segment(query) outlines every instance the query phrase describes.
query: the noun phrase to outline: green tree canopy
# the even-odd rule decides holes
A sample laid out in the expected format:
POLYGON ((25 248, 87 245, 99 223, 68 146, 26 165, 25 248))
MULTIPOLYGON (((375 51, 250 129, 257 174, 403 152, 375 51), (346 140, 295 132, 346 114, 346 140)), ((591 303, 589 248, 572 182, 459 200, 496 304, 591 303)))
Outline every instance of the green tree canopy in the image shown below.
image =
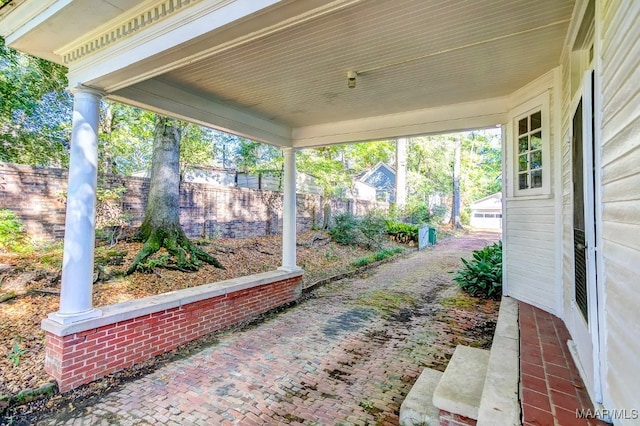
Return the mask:
POLYGON ((52 165, 63 166, 67 163, 67 150, 71 120, 72 101, 70 95, 64 91, 67 84, 65 68, 45 60, 22 54, 6 46, 3 38, 0 38, 0 147, 0 161, 4 161, 46 166, 52 165))

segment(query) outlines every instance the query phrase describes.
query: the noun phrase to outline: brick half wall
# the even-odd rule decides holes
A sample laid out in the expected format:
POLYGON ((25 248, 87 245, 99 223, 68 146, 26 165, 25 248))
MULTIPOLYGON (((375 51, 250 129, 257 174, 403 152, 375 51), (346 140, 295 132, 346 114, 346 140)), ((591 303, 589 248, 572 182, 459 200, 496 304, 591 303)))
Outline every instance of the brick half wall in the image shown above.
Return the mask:
POLYGON ((99 308, 103 312, 101 317, 69 324, 62 325, 47 318, 42 323, 46 336, 45 371, 56 379, 60 392, 64 392, 174 349, 178 346, 220 329, 250 320, 263 313, 296 300, 301 294, 302 272, 272 271, 150 297, 99 308))

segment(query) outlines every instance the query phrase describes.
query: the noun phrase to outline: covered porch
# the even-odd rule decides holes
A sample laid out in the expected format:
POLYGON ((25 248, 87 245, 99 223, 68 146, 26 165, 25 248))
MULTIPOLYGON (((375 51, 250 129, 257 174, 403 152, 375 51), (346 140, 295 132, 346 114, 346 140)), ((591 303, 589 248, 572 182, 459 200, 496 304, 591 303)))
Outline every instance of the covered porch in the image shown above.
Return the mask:
MULTIPOLYGON (((65 391, 138 359, 131 356, 101 372, 94 368, 104 360, 74 356, 78 350, 110 348, 132 328, 143 337, 175 318, 177 330, 191 327, 189 321, 208 309, 213 320, 217 307, 208 300, 243 293, 250 299, 279 286, 287 287, 278 303, 296 300, 301 269, 296 265, 296 151, 305 148, 501 126, 503 130, 504 293, 561 317, 575 334, 566 296, 563 221, 565 173, 563 162, 567 104, 581 84, 587 61, 574 76, 560 65, 571 57, 574 40, 589 37, 581 22, 589 18, 589 3, 570 0, 453 2, 413 0, 390 1, 374 0, 227 0, 205 1, 175 0, 87 0, 30 2, 13 0, 0 8, 0 31, 10 47, 68 66, 69 86, 75 95, 72 145, 60 311, 42 321, 50 346, 47 364, 65 391), (281 267, 267 276, 247 277, 240 283, 212 284, 209 295, 182 294, 120 306, 95 308, 92 303, 93 242, 96 179, 98 110, 103 97, 280 147, 285 155, 283 250, 281 267), (186 313, 179 310, 188 305, 195 310, 186 313)), ((141 340, 151 357, 173 338, 173 333, 159 343, 141 340)), ((591 397, 601 402, 600 384, 588 382, 591 397)), ((587 370, 599 370, 599 365, 586 365, 587 370)), ((197 324, 201 333, 211 325, 197 324)))

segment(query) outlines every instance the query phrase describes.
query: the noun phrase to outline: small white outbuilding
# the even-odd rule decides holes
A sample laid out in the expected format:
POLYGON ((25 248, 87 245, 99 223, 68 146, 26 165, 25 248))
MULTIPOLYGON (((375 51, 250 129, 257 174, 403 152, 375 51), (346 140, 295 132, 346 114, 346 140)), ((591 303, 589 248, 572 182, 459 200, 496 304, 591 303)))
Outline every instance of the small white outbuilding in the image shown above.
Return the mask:
POLYGON ((494 229, 498 230, 502 229, 502 193, 498 192, 478 200, 471 204, 471 215, 470 224, 473 228, 486 229, 494 229))

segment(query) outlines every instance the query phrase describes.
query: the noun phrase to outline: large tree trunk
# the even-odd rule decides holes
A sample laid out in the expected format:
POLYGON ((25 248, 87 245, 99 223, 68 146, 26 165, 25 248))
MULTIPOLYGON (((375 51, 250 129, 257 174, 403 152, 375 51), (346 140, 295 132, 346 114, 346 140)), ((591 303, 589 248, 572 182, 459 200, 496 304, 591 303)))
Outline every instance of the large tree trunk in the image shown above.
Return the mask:
POLYGON ((322 229, 327 230, 329 230, 331 226, 331 215, 332 217, 331 199, 327 196, 320 198, 323 202, 323 222, 322 229))
POLYGON ((126 274, 130 274, 140 268, 144 269, 143 264, 147 258, 163 247, 174 257, 175 268, 186 271, 194 271, 201 265, 200 260, 220 268, 224 268, 216 259, 192 243, 185 234, 179 223, 179 192, 180 178, 179 161, 181 136, 178 123, 173 120, 163 117, 158 117, 154 136, 151 175, 149 195, 142 224, 138 232, 138 237, 145 243, 134 259, 126 274))
POLYGON ((461 162, 461 140, 459 136, 456 141, 454 156, 453 175, 453 193, 452 202, 451 225, 455 228, 462 228, 460 220, 460 184, 461 162))

